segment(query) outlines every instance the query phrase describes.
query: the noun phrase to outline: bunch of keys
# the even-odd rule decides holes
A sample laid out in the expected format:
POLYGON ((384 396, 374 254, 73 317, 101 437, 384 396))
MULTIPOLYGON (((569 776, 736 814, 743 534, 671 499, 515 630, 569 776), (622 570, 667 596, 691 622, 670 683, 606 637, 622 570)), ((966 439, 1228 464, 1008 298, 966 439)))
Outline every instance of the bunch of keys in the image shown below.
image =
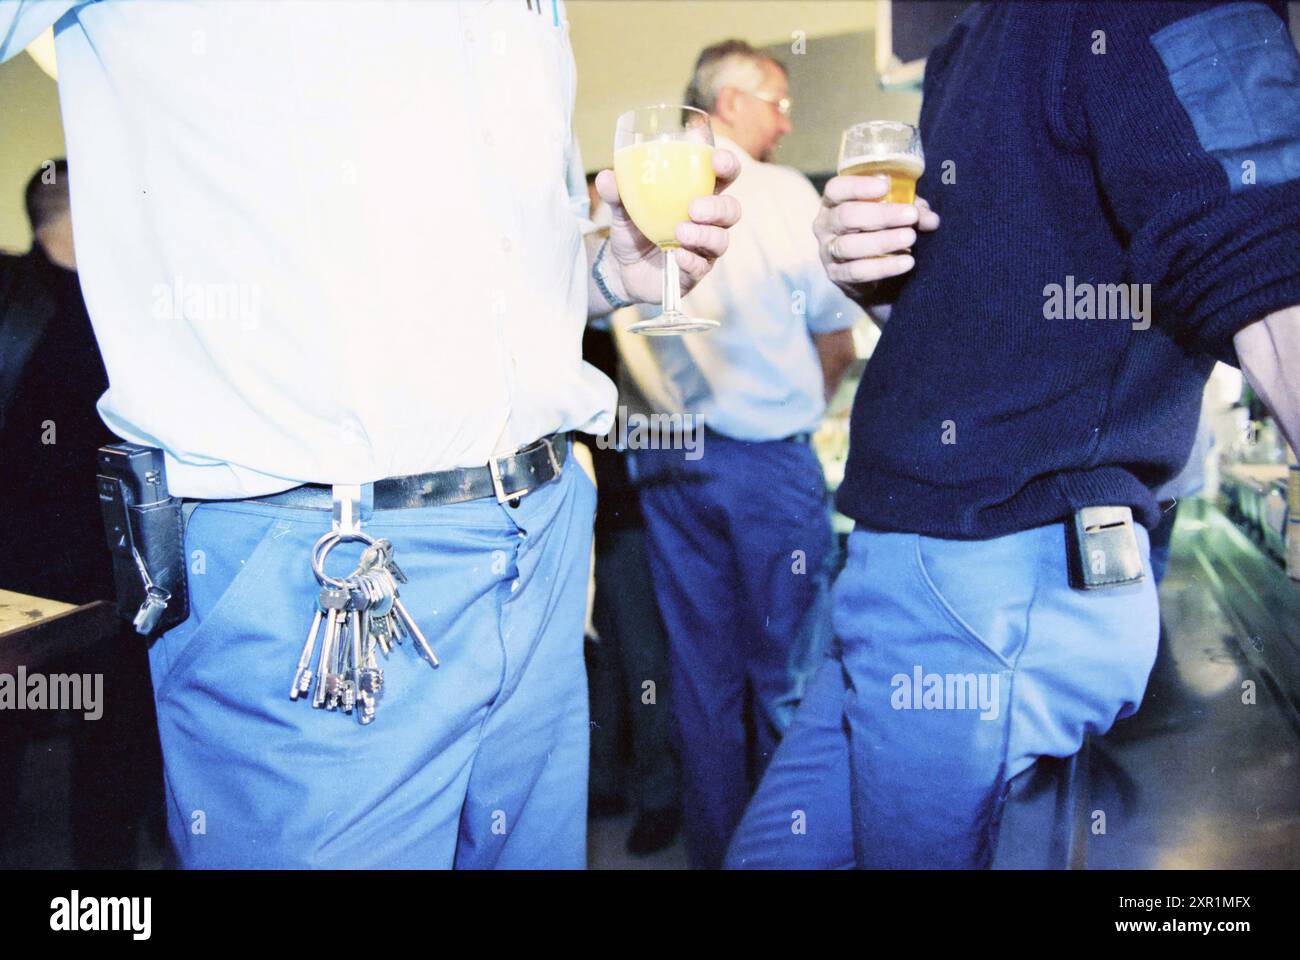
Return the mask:
POLYGON ((398 595, 398 584, 408 580, 393 558, 393 545, 386 539, 373 540, 359 530, 349 533, 332 532, 320 538, 313 549, 312 569, 321 585, 314 619, 299 658, 290 691, 290 699, 309 698, 313 707, 354 714, 362 725, 373 722, 383 685, 383 670, 378 666, 377 650, 390 657, 393 644, 412 638, 421 655, 435 668, 440 664, 430 645, 398 595), (357 568, 341 581, 326 575, 323 568, 326 556, 338 543, 357 539, 366 543, 357 568), (315 651, 323 624, 324 636, 317 655, 315 651), (310 668, 315 655, 316 673, 310 668))

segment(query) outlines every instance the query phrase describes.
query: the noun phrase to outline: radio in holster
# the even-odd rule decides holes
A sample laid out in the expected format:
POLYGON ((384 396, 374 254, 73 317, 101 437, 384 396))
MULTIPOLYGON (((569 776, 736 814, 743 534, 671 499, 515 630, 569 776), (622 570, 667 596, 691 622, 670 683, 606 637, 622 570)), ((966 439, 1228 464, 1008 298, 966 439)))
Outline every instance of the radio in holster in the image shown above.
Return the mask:
POLYGON ((144 636, 155 636, 183 622, 189 615, 181 499, 168 496, 162 450, 132 443, 116 443, 99 448, 97 488, 113 563, 118 614, 144 636))
POLYGON ((1140 583, 1145 577, 1131 510, 1128 506, 1097 506, 1079 509, 1067 523, 1070 586, 1081 589, 1095 589, 1140 583))

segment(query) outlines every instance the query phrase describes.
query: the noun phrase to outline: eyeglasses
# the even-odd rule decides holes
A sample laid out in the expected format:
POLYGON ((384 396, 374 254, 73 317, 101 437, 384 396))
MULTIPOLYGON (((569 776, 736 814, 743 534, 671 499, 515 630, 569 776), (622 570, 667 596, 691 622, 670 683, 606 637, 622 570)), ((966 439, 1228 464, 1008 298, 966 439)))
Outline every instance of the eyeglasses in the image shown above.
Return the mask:
POLYGON ((787 97, 777 98, 770 95, 762 94, 756 92, 744 91, 749 95, 755 98, 771 104, 775 105, 779 114, 783 116, 789 116, 791 112, 793 104, 791 98, 787 97))

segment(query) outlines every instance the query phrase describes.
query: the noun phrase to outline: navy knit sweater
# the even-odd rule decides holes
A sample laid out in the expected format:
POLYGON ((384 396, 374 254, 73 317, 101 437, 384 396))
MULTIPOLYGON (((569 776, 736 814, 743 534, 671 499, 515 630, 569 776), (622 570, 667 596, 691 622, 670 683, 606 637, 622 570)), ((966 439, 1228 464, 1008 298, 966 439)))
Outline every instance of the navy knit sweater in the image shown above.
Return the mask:
POLYGON ((894 308, 855 399, 847 475, 836 497, 839 510, 869 527, 958 539, 985 539, 1061 520, 1083 505, 1126 504, 1150 528, 1159 518, 1151 490, 1181 469, 1192 447, 1203 384, 1214 358, 1235 362, 1231 339, 1245 325, 1300 302, 1300 62, 1277 5, 1258 3, 1046 3, 981 5, 966 12, 927 64, 921 125, 927 167, 918 189, 943 219, 938 231, 918 237, 915 268, 897 286, 894 308), (1150 327, 1129 312, 1101 284, 1150 284, 1150 327))

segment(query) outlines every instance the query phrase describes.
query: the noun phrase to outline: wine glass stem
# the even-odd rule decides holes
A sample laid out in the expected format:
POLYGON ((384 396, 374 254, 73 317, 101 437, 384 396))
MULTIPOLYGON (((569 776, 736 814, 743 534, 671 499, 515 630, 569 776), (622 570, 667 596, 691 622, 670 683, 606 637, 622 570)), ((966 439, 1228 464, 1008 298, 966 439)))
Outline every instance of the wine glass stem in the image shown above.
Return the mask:
POLYGON ((662 303, 664 315, 676 315, 681 313, 680 296, 681 288, 679 274, 679 267, 675 254, 675 248, 664 249, 664 279, 662 303))

